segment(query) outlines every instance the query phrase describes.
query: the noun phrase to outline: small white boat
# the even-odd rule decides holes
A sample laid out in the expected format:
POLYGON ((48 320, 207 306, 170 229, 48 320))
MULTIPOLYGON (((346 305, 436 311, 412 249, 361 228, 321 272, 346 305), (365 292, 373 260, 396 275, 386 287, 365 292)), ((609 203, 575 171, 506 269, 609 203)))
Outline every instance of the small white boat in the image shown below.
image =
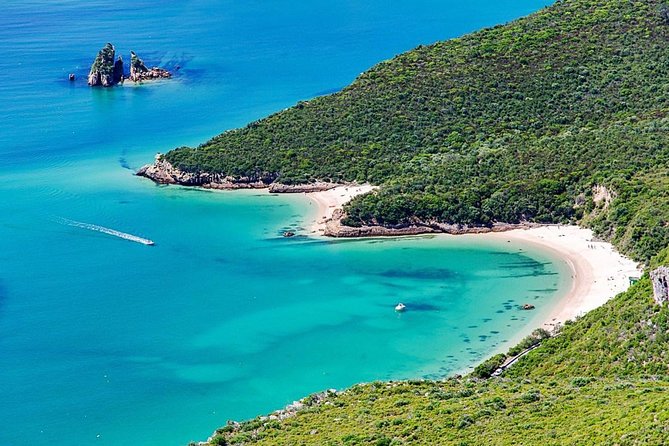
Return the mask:
POLYGON ((395 311, 400 312, 401 312, 405 311, 406 307, 403 303, 398 303, 395 307, 395 311))

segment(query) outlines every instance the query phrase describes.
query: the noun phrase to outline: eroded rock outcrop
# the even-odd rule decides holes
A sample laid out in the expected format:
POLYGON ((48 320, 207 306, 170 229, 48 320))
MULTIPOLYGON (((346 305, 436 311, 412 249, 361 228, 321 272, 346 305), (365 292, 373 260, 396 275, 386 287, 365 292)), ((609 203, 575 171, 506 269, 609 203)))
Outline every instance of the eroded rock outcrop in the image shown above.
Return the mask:
MULTIPOLYGON (((93 86, 97 86, 110 87, 116 84, 123 82, 125 78, 124 63, 120 55, 115 61, 115 48, 111 43, 107 43, 99 52, 92 65, 88 77, 88 85, 93 86)), ((158 79, 170 78, 171 74, 169 71, 158 67, 147 68, 143 61, 131 50, 130 76, 128 78, 135 82, 158 79)))
POLYGON ((130 62, 130 79, 134 82, 139 82, 147 80, 151 80, 171 77, 171 73, 164 69, 157 67, 148 68, 135 52, 131 51, 130 54, 131 57, 130 62))
POLYGON ((657 268, 650 273, 650 277, 653 285, 653 296, 658 305, 663 305, 669 302, 669 268, 664 266, 657 268))
POLYGON ((99 52, 92 65, 88 77, 88 85, 93 86, 99 86, 108 87, 114 85, 115 57, 115 48, 111 43, 107 43, 99 52))
POLYGON ((288 185, 280 183, 272 183, 269 187, 269 193, 306 193, 326 191, 334 188, 339 185, 335 183, 323 182, 314 182, 316 183, 304 184, 292 185, 288 185))
POLYGON ((443 233, 456 235, 463 234, 470 234, 494 232, 502 232, 514 229, 520 229, 533 227, 541 225, 530 223, 522 223, 516 224, 498 223, 494 224, 490 227, 484 226, 471 226, 455 224, 448 224, 437 222, 427 222, 416 219, 410 224, 387 226, 374 225, 357 227, 347 226, 341 222, 345 217, 345 212, 341 209, 335 209, 331 218, 325 222, 324 236, 347 238, 358 237, 374 237, 408 235, 414 235, 436 233, 443 233))
POLYGON ((213 189, 237 189, 266 188, 276 179, 276 175, 267 174, 254 177, 235 177, 204 172, 186 172, 176 168, 169 163, 169 162, 158 153, 153 164, 143 166, 136 173, 136 175, 148 178, 160 184, 176 184, 188 186, 194 186, 213 189))

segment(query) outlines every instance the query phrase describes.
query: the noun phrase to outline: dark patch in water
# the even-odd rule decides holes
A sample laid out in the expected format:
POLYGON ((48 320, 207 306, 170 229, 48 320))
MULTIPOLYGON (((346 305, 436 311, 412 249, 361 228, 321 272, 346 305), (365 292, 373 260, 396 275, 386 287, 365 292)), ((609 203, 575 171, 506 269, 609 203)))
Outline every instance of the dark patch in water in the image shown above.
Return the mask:
POLYGON ((478 328, 478 326, 476 325, 471 325, 467 327, 470 329, 478 328))
POLYGON ((492 321, 492 318, 486 318, 482 319, 483 322, 486 323, 492 321))
POLYGON ((436 306, 431 304, 421 303, 403 302, 406 306, 408 311, 438 311, 441 309, 440 308, 436 306))
POLYGON ((486 341, 488 338, 488 336, 486 335, 479 335, 478 338, 479 336, 479 341, 482 342, 486 341))
POLYGON ((527 291, 534 292, 538 292, 545 293, 554 292, 558 290, 557 288, 546 288, 542 289, 532 289, 527 291))
POLYGON ((500 332, 495 330, 491 330, 490 333, 493 334, 499 334, 500 332))
POLYGON ((120 156, 122 157, 119 157, 118 161, 121 167, 128 170, 134 171, 128 163, 125 157, 124 156, 120 156))
POLYGON ((456 276, 456 274, 450 270, 441 268, 423 268, 421 269, 406 270, 394 269, 384 271, 378 274, 383 277, 404 278, 411 278, 429 280, 438 280, 452 278, 456 276))
POLYGON ((506 269, 527 268, 543 268, 551 263, 547 262, 540 262, 530 259, 520 261, 503 264, 500 265, 500 268, 506 269))
POLYGON ((501 314, 505 312, 505 310, 497 310, 496 312, 497 314, 501 314))
POLYGON ((7 295, 7 290, 2 281, 0 279, 0 311, 1 311, 7 298, 8 294, 7 295))
POLYGON ((525 274, 514 275, 500 276, 500 278, 515 278, 530 277, 547 276, 556 275, 559 273, 555 272, 533 271, 533 272, 525 274))

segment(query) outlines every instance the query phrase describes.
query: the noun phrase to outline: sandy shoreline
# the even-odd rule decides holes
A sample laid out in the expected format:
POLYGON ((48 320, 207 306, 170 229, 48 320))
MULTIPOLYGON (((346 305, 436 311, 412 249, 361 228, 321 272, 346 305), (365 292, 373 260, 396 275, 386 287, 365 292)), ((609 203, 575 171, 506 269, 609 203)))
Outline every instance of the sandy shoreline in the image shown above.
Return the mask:
MULTIPOLYGON (((469 235, 471 237, 522 242, 549 252, 566 261, 572 271, 573 280, 572 287, 549 314, 543 324, 544 328, 551 329, 557 324, 580 316, 601 305, 629 287, 629 277, 638 277, 642 274, 637 263, 617 252, 609 242, 593 241, 593 231, 575 226, 548 225, 533 228, 469 235)), ((330 190, 304 194, 318 206, 309 230, 312 235, 323 235, 326 220, 332 217, 333 212, 355 196, 373 190, 374 186, 364 185, 340 186, 330 190)))
POLYGON ((515 241, 533 245, 540 249, 548 251, 565 260, 572 271, 572 287, 554 308, 544 322, 544 328, 551 330, 556 325, 583 315, 589 311, 598 307, 628 288, 630 277, 639 277, 642 273, 636 262, 618 253, 610 243, 599 241, 593 241, 593 232, 577 226, 547 225, 534 228, 513 230, 505 232, 482 234, 475 236, 493 239, 515 241))
POLYGON ((309 224, 309 230, 312 235, 323 235, 326 226, 325 222, 332 217, 334 210, 340 208, 346 203, 356 196, 370 192, 378 187, 367 185, 348 185, 346 186, 338 186, 332 189, 324 191, 305 193, 305 195, 315 203, 317 207, 314 220, 309 224))

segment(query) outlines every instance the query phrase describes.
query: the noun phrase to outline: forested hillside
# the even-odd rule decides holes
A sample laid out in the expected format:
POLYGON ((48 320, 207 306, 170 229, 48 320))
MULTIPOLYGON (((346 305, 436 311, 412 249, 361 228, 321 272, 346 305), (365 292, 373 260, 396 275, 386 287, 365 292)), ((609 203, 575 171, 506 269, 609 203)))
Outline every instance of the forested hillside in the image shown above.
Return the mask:
POLYGON ((669 26, 665 4, 656 0, 564 0, 526 18, 454 40, 417 48, 372 68, 339 93, 307 101, 236 130, 223 133, 197 148, 180 148, 165 154, 166 159, 181 170, 243 176, 268 176, 281 183, 302 183, 317 180, 370 182, 382 186, 379 192, 355 199, 347 208, 347 225, 374 224, 390 226, 421 220, 472 225, 525 221, 552 222, 580 221, 613 240, 620 249, 644 261, 669 243, 669 210, 666 186, 669 133, 669 26), (593 210, 592 187, 604 184, 615 198, 609 207, 593 210))
MULTIPOLYGON (((611 240, 623 251, 655 267, 669 262, 669 201, 667 169, 669 155, 669 7, 657 0, 564 0, 527 18, 446 42, 418 48, 372 68, 339 93, 307 101, 240 129, 226 132, 197 148, 176 148, 164 156, 180 170, 256 177, 268 175, 282 183, 302 183, 317 180, 370 182, 381 186, 379 191, 357 198, 346 208, 348 225, 373 224, 388 226, 434 221, 467 225, 490 225, 496 222, 579 222, 611 240)), ((388 445, 571 444, 661 445, 669 442, 669 309, 653 302, 651 281, 646 274, 639 282, 601 308, 565 325, 559 335, 548 339, 500 376, 490 376, 505 355, 484 362, 470 376, 435 382, 376 383, 359 385, 314 404, 314 398, 305 399, 305 408, 284 420, 263 418, 220 428, 212 444, 319 445, 388 445)), ((539 333, 523 345, 532 345, 545 336, 539 333)))

